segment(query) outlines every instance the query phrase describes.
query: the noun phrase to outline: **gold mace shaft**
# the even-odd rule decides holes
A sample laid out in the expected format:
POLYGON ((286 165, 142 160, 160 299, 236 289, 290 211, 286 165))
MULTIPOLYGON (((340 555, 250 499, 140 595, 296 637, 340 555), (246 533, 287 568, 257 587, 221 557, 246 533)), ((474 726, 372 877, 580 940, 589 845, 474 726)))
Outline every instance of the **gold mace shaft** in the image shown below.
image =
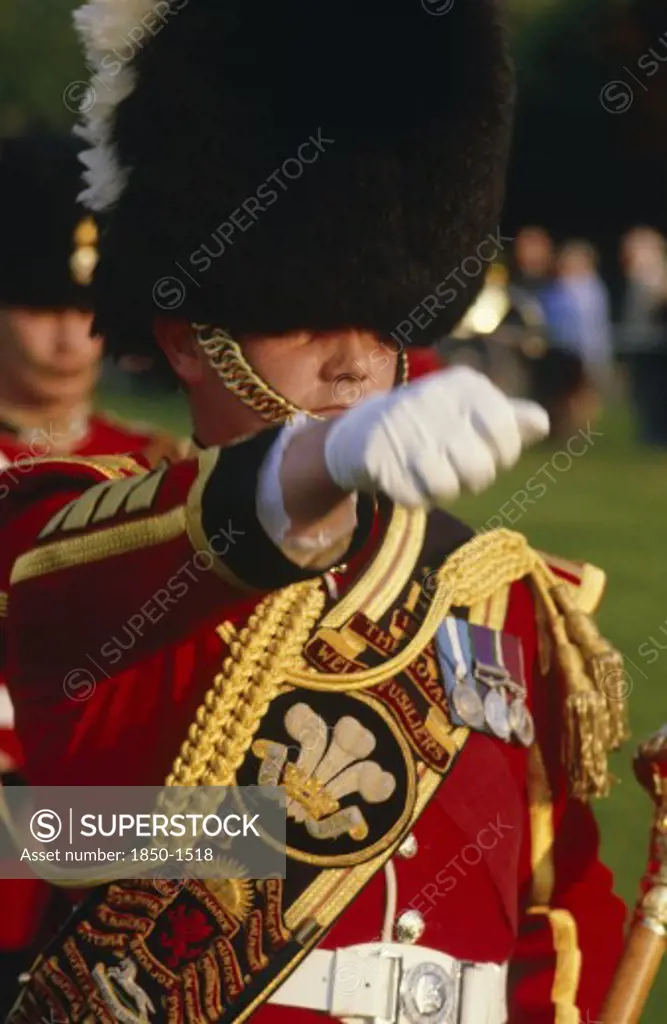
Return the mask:
POLYGON ((665 938, 641 921, 637 921, 632 926, 625 949, 601 1013, 600 1024, 636 1024, 640 1021, 658 972, 665 950, 665 938))
POLYGON ((667 725, 638 747, 633 766, 638 781, 654 801, 654 817, 651 833, 648 865, 641 884, 641 893, 624 951, 602 1010, 600 1024, 636 1024, 640 1021, 667 947, 667 725))

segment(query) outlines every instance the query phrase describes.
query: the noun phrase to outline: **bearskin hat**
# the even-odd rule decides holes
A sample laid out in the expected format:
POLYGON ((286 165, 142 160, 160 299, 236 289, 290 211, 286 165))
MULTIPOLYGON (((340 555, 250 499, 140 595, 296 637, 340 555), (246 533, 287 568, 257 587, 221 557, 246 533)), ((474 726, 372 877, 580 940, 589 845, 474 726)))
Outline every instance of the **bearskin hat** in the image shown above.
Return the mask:
POLYGON ((92 308, 92 276, 97 257, 98 227, 88 211, 76 200, 81 188, 81 165, 78 159, 82 144, 68 136, 31 135, 0 140, 0 305, 50 309, 77 308, 88 310, 92 308))
POLYGON ((149 352, 156 315, 224 326, 235 336, 358 327, 388 336, 419 307, 420 326, 411 332, 411 342, 424 345, 446 333, 459 319, 483 283, 483 275, 451 276, 499 226, 511 122, 513 83, 499 11, 503 0, 341 0, 328 4, 304 0, 92 0, 74 15, 94 74, 83 101, 86 175, 85 201, 92 209, 110 211, 96 277, 96 326, 114 354, 149 352))

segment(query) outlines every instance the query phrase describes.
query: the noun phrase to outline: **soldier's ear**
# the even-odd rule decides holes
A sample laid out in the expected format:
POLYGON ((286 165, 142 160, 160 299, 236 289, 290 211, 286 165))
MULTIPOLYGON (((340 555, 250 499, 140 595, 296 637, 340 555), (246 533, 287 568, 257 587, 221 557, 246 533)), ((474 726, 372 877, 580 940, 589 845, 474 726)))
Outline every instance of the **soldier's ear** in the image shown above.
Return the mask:
POLYGON ((205 358, 195 339, 191 326, 187 321, 168 318, 159 318, 154 325, 154 333, 160 347, 174 372, 185 385, 190 387, 199 384, 203 380, 205 372, 205 358))

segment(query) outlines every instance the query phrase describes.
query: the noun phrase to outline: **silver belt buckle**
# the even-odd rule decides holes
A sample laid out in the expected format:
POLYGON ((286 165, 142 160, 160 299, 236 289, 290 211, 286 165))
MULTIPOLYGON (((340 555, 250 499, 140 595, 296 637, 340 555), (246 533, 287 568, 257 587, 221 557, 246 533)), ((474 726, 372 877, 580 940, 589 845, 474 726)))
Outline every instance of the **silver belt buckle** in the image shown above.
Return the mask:
POLYGON ((461 984, 461 968, 458 964, 453 973, 448 972, 442 965, 426 961, 414 965, 405 972, 400 988, 400 1011, 397 1024, 458 1024, 461 984))

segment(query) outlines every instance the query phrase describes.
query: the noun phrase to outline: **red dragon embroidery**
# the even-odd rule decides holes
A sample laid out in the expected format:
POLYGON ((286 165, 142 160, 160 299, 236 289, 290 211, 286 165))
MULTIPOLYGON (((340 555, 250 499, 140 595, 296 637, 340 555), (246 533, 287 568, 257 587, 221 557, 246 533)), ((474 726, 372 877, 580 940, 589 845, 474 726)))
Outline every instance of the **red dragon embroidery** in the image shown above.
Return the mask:
POLYGON ((170 968, 175 969, 184 961, 190 961, 199 956, 203 951, 206 940, 213 934, 213 927, 208 923, 205 915, 201 910, 194 908, 189 909, 185 906, 180 905, 166 913, 171 929, 171 934, 163 934, 160 938, 160 943, 163 948, 170 951, 165 958, 166 965, 170 968))

